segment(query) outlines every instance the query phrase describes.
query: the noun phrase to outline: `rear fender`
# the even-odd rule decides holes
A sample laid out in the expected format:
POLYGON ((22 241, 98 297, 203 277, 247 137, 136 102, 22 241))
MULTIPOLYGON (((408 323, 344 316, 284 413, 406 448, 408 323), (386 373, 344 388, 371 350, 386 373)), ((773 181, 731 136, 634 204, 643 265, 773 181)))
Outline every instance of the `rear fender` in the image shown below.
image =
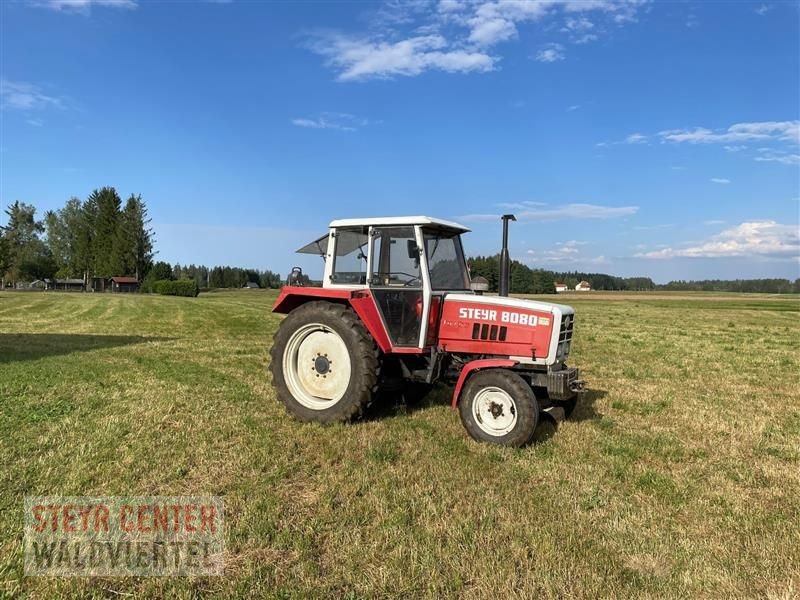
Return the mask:
POLYGON ((456 410, 459 400, 461 391, 469 376, 474 372, 481 369, 494 368, 509 368, 515 366, 519 362, 511 359, 479 359, 467 363, 462 369, 454 389, 452 404, 452 408, 456 410))
POLYGON ((380 349, 386 353, 391 352, 392 348, 391 342, 371 293, 365 289, 344 289, 290 286, 284 286, 272 310, 273 313, 286 314, 307 302, 321 300, 341 303, 350 305, 368 330, 380 349))

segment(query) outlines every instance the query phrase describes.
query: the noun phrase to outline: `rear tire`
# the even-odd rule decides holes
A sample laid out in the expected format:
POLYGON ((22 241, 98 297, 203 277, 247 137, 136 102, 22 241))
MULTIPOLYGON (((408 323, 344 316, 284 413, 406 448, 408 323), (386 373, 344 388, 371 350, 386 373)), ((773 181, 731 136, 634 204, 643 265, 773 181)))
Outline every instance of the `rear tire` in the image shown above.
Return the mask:
POLYGON ((462 422, 470 436, 477 441, 513 447, 521 447, 531 442, 538 422, 539 408, 535 395, 528 382, 512 371, 505 369, 486 369, 473 374, 464 386, 459 404, 459 410, 462 422))
POLYGON ((347 306, 323 301, 313 301, 296 308, 284 319, 275 335, 271 355, 271 374, 278 397, 291 415, 302 421, 326 423, 348 421, 360 416, 372 399, 377 382, 378 368, 377 352, 374 341, 360 320, 347 306))

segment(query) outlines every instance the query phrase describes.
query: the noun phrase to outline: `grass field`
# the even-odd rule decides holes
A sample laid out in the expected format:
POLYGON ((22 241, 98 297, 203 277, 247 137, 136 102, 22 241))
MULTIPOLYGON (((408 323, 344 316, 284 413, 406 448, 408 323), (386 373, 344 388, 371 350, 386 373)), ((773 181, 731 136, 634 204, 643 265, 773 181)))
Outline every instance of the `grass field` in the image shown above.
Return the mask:
POLYGON ((571 363, 582 368, 589 387, 573 418, 555 429, 545 423, 534 445, 521 451, 480 445, 468 439, 443 387, 415 409, 378 403, 363 422, 334 426, 303 425, 289 419, 274 397, 267 368, 269 346, 280 319, 269 312, 274 292, 211 293, 195 298, 0 292, 0 595, 38 598, 155 596, 332 597, 750 597, 791 598, 800 596, 800 298, 751 295, 616 294, 558 297, 576 307, 578 321, 571 363), (226 576, 219 578, 63 579, 22 577, 22 506, 24 495, 224 495, 226 512, 226 576))

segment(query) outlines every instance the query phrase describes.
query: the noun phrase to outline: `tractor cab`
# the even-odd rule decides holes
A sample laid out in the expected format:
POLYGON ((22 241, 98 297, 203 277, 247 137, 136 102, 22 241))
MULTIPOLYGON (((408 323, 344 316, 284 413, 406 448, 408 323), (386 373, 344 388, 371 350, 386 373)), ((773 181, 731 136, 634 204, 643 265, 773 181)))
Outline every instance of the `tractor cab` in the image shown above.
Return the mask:
POLYGON ((428 332, 434 330, 443 295, 449 292, 470 292, 470 280, 460 236, 469 229, 452 222, 420 216, 367 219, 345 219, 331 222, 329 233, 299 249, 298 253, 319 254, 325 261, 323 288, 335 290, 370 289, 394 347, 419 348, 426 346, 428 332))

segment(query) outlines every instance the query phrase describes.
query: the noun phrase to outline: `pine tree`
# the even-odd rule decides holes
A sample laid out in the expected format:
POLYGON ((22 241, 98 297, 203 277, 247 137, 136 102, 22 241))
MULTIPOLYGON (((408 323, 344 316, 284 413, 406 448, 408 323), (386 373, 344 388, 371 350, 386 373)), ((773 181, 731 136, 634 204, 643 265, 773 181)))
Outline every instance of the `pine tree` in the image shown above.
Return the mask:
POLYGON ((117 234, 120 218, 121 199, 113 187, 105 187, 99 190, 95 190, 90 196, 88 202, 97 205, 97 211, 92 246, 95 262, 95 276, 109 277, 119 275, 118 269, 124 268, 123 250, 117 238, 117 234))

